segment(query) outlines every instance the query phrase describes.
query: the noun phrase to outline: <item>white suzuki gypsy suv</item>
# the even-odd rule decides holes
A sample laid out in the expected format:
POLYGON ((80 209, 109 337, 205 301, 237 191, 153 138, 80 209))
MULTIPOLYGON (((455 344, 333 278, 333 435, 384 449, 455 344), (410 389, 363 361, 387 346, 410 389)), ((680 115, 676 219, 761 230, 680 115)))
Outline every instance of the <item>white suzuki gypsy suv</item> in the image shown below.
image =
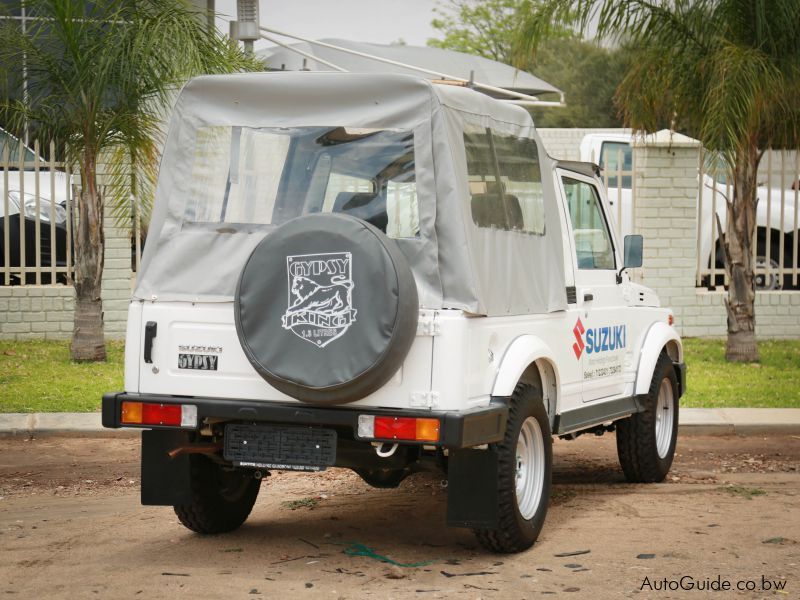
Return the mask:
POLYGON ((627 479, 634 482, 661 482, 670 468, 676 443, 679 399, 686 387, 682 347, 670 315, 651 290, 631 282, 625 268, 641 266, 641 237, 629 236, 622 245, 611 227, 604 193, 594 165, 556 161, 547 156, 527 110, 464 87, 438 84, 412 76, 338 73, 281 72, 198 77, 180 92, 164 151, 148 242, 128 316, 124 391, 103 396, 104 426, 143 428, 141 503, 172 506, 185 527, 202 534, 237 529, 251 513, 263 477, 270 469, 316 471, 332 466, 350 468, 375 487, 394 487, 413 471, 430 467, 447 472, 447 524, 474 529, 481 543, 495 552, 517 552, 532 546, 542 527, 549 500, 553 437, 616 430, 619 458, 627 479))

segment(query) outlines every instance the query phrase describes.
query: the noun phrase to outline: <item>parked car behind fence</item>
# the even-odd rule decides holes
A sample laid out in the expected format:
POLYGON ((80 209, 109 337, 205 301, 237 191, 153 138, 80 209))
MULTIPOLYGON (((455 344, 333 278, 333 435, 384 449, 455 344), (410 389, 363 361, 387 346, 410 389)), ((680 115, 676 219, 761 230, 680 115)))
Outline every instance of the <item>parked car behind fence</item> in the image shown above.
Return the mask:
POLYGON ((5 130, 0 129, 0 285, 20 285, 66 283, 72 267, 72 228, 69 216, 70 210, 72 178, 62 163, 54 162, 55 146, 50 143, 50 161, 42 157, 36 143, 33 150, 5 130))

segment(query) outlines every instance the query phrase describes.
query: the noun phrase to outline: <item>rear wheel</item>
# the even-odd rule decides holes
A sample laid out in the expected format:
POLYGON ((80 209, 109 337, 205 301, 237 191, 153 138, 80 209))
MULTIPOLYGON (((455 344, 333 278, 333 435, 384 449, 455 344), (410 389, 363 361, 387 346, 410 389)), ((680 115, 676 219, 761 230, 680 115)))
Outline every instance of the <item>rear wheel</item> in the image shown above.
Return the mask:
POLYGON ((617 422, 616 433, 619 460, 628 481, 640 483, 659 482, 665 478, 672 464, 677 439, 678 423, 678 391, 676 374, 670 358, 666 353, 662 353, 657 363, 645 405, 645 410, 630 417, 617 422))
POLYGON ((537 386, 519 383, 511 399, 507 427, 503 442, 490 445, 489 450, 498 455, 499 524, 497 529, 475 529, 476 537, 482 545, 492 551, 506 553, 519 552, 531 547, 539 536, 546 515, 550 492, 552 457, 552 442, 549 419, 543 404, 541 389, 537 386))
POLYGON ((203 534, 215 534, 233 531, 242 525, 248 517, 257 498, 261 482, 245 471, 226 468, 203 455, 191 455, 190 460, 191 500, 188 502, 174 506, 175 512, 182 524, 192 531, 203 534))

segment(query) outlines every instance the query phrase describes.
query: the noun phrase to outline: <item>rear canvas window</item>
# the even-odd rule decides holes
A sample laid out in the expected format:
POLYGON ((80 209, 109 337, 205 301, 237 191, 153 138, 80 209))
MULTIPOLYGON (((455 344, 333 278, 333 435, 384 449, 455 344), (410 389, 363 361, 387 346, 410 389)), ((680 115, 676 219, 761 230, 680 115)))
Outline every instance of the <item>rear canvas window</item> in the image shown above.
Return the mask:
POLYGON ((322 212, 332 212, 348 214, 368 222, 393 238, 419 237, 419 213, 416 187, 413 134, 405 131, 353 129, 342 127, 260 128, 216 126, 199 128, 196 135, 191 177, 184 207, 183 228, 220 229, 220 223, 230 224, 232 228, 265 225, 277 225, 301 215, 322 212))

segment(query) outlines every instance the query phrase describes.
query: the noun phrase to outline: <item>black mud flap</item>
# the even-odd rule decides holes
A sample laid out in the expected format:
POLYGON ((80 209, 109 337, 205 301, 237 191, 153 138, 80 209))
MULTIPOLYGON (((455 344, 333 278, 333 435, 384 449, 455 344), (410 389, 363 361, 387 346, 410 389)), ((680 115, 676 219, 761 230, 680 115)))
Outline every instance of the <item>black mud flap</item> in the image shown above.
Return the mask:
POLYGON ((496 453, 485 450, 464 449, 451 451, 448 458, 447 515, 447 525, 454 527, 478 528, 497 529, 499 519, 498 462, 496 453))
POLYGON ((142 435, 141 487, 141 504, 146 505, 172 506, 190 501, 191 492, 189 454, 184 454, 171 459, 168 453, 177 447, 189 443, 189 433, 185 431, 155 430, 143 430, 142 435))

